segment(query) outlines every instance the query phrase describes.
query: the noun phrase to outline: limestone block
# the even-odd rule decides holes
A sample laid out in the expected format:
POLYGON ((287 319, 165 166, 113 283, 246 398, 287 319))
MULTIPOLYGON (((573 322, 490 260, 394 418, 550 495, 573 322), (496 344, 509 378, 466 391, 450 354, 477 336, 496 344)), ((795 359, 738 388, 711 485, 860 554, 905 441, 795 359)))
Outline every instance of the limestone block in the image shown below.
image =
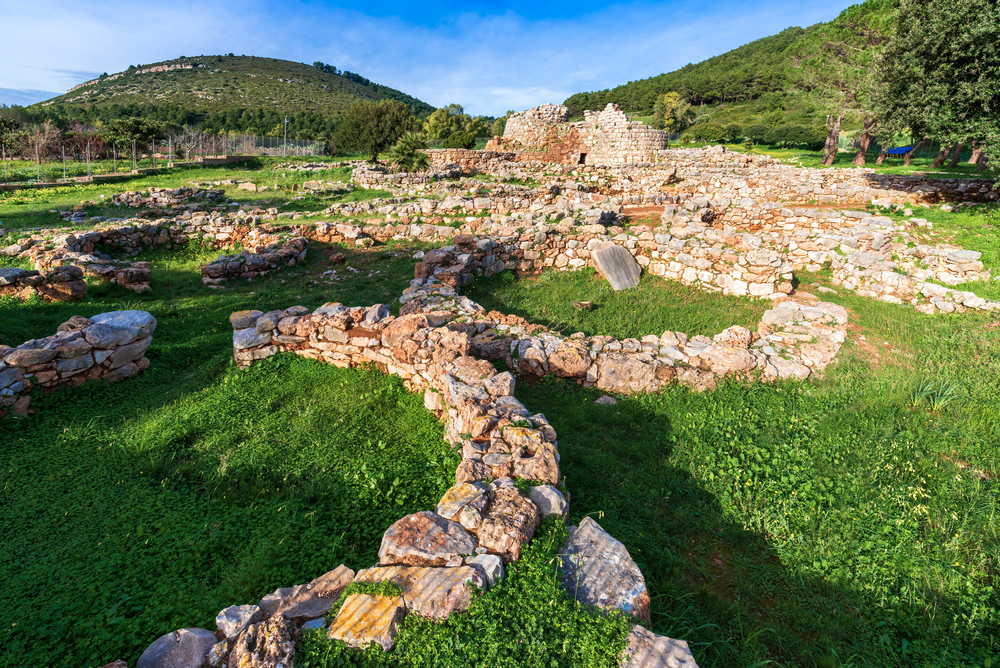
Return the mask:
POLYGON ((627 250, 613 242, 608 241, 600 244, 593 251, 591 255, 598 271, 612 286, 617 291, 632 288, 638 286, 641 274, 641 268, 632 255, 627 250))
POLYGON ((348 596, 330 627, 329 638, 343 641, 353 647, 365 647, 374 642, 388 652, 393 646, 398 632, 398 625, 406 611, 403 597, 385 597, 362 594, 353 594, 348 596))

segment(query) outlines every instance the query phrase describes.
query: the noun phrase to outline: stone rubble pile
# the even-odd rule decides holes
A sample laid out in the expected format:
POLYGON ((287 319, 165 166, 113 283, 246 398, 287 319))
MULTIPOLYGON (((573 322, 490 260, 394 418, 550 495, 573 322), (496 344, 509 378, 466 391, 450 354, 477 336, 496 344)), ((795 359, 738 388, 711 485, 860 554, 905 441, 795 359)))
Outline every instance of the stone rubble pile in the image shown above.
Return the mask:
POLYGON ((37 385, 48 390, 77 387, 89 380, 102 378, 109 383, 134 376, 148 368, 150 362, 145 356, 157 324, 154 316, 142 311, 118 311, 95 315, 88 319, 77 315, 59 326, 55 335, 25 342, 14 348, 0 344, 0 418, 9 411, 26 416, 30 402, 29 391, 37 385))
POLYGON ((131 191, 114 194, 111 200, 112 206, 149 207, 146 211, 141 212, 137 215, 143 218, 166 217, 175 217, 185 212, 202 211, 207 206, 218 206, 226 202, 225 191, 220 189, 179 188, 173 189, 153 187, 146 191, 131 191))

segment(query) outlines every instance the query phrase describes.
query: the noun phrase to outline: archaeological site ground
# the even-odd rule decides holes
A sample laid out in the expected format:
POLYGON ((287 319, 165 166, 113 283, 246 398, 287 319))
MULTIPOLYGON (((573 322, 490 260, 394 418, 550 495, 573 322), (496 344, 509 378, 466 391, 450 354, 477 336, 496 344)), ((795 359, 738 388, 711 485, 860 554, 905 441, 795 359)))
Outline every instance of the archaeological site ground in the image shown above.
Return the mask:
POLYGON ((126 668, 404 666, 991 666, 1000 644, 997 477, 1000 430, 1000 188, 993 175, 806 167, 763 154, 710 145, 669 146, 666 132, 638 123, 611 104, 574 122, 565 107, 548 105, 513 115, 484 150, 431 149, 427 171, 399 172, 356 156, 319 158, 236 157, 227 164, 181 166, 101 181, 0 191, 0 564, 0 665, 126 668))

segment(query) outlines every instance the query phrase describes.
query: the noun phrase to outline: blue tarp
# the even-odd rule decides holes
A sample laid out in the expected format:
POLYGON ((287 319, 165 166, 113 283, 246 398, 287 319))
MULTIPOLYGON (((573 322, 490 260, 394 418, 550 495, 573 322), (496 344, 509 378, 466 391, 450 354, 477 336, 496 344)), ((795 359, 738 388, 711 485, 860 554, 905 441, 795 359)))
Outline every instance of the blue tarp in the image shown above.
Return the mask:
POLYGON ((904 147, 899 147, 887 149, 886 152, 887 154, 896 156, 900 156, 904 155, 912 150, 912 146, 908 146, 904 147))

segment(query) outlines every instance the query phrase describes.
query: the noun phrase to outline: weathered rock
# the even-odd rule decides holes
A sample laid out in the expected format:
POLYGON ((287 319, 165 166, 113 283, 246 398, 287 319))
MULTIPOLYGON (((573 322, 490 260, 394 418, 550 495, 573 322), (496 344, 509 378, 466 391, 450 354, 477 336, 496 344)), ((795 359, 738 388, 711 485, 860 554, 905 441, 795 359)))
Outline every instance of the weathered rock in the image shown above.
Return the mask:
POLYGON ((559 483, 559 457, 556 449, 551 443, 544 443, 529 457, 515 457, 512 461, 512 473, 516 477, 528 480, 533 480, 553 484, 559 483))
POLYGON ((277 615, 267 620, 249 625, 233 644, 228 661, 229 668, 293 668, 296 646, 299 635, 299 629, 295 623, 281 615, 277 615))
POLYGON ((562 493, 555 487, 551 485, 538 485, 532 487, 529 494, 529 498, 538 508, 542 518, 552 515, 565 519, 568 512, 568 504, 562 493))
POLYGON ((653 365, 644 363, 633 356, 615 352, 599 354, 597 358, 600 374, 595 384, 598 389, 621 394, 629 394, 634 392, 649 391, 656 389, 656 382, 655 369, 653 365))
POLYGON ((470 356, 463 356, 457 358, 452 362, 449 370, 452 376, 467 385, 473 386, 483 384, 488 379, 497 373, 496 369, 487 360, 479 360, 470 356))
POLYGON ((149 646, 142 654, 137 661, 136 668, 201 668, 206 659, 207 653, 216 642, 215 636, 212 632, 198 628, 183 628, 160 637, 149 646))
POLYGON ((613 538, 589 517, 585 517, 577 528, 572 529, 569 537, 560 550, 560 579, 567 591, 581 602, 608 610, 620 610, 650 624, 650 599, 643 576, 623 544, 613 538))
POLYGON ((476 483, 462 483, 451 488, 447 491, 438 504, 436 510, 437 514, 446 519, 450 520, 456 517, 462 509, 469 503, 486 492, 487 488, 483 485, 476 483))
POLYGON ((111 368, 113 369, 135 360, 141 358, 152 343, 152 337, 148 336, 128 345, 120 347, 111 355, 111 368))
POLYGON ((724 376, 748 372, 754 369, 756 365, 756 358, 745 348, 724 344, 714 344, 700 352, 698 356, 703 364, 707 364, 711 371, 720 376, 724 376))
POLYGON ((225 639, 212 646, 206 656, 206 661, 209 668, 216 668, 222 664, 228 651, 228 643, 225 639))
POLYGON ((456 485, 464 483, 473 483, 481 481, 489 477, 490 473, 489 467, 481 461, 466 459, 461 462, 456 471, 456 485))
POLYGON ((233 334, 233 346, 235 350, 240 350, 252 348, 270 343, 273 335, 268 331, 262 332, 258 332, 256 328, 247 328, 235 330, 233 334))
POLYGON ((581 344, 565 340, 548 358, 548 363, 551 371, 558 376, 568 378, 583 377, 592 363, 592 359, 586 347, 581 344))
POLYGON ((392 525, 384 534, 379 552, 380 564, 385 565, 397 564, 427 566, 441 566, 457 555, 473 554, 476 547, 476 541, 461 524, 444 518, 432 512, 422 511, 402 518, 392 525))
POLYGON ((386 597, 363 594, 352 594, 346 598, 343 605, 331 625, 329 633, 330 638, 340 640, 353 647, 366 647, 373 642, 387 651, 391 649, 398 631, 398 624, 405 612, 405 605, 402 597, 386 597))
POLYGON ((491 554, 481 554, 474 557, 465 559, 465 564, 478 569, 484 577, 489 587, 492 587, 504 577, 503 562, 499 556, 491 554))
POLYGON ((246 627, 261 620, 263 616, 258 605, 238 605, 231 606, 220 611, 216 617, 217 629, 223 632, 226 638, 234 638, 244 631, 246 627))
POLYGON ((9 366, 29 366, 47 363, 56 358, 58 351, 57 349, 40 349, 16 348, 6 353, 3 358, 9 366))
POLYGON ((400 346, 404 340, 411 339, 417 331, 428 327, 428 322, 426 317, 421 314, 412 314, 398 317, 385 327, 382 333, 381 339, 384 346, 392 348, 400 346))
POLYGON ((354 570, 342 565, 306 584, 277 590, 265 596, 260 603, 260 612, 264 618, 280 615, 300 621, 314 619, 324 616, 340 596, 344 589, 354 578, 354 570))
POLYGON ((753 340, 753 333, 749 330, 740 326, 731 326, 722 332, 714 336, 713 339, 716 343, 745 348, 749 347, 753 340))
POLYGON ((540 523, 540 515, 537 507, 514 487, 491 489, 488 495, 489 505, 481 523, 477 529, 479 544, 490 552, 501 557, 505 563, 518 560, 521 552, 522 546, 532 538, 540 523))
POLYGON ((633 256, 624 248, 610 241, 602 243, 590 253, 598 272, 612 285, 614 290, 618 291, 638 286, 641 274, 641 268, 633 256))
POLYGON ((628 645, 623 652, 619 668, 698 668, 686 641, 673 639, 668 637, 655 634, 641 626, 635 624, 627 639, 628 645))
POLYGON ((491 377, 484 381, 484 387, 492 397, 505 396, 509 396, 513 395, 515 386, 515 377, 509 372, 504 372, 491 377))
POLYGON ((104 313, 93 316, 89 319, 95 324, 104 324, 114 328, 126 330, 129 334, 129 339, 123 343, 152 335, 157 325, 156 319, 148 312, 132 310, 130 311, 120 311, 104 313))
POLYGON ((471 591, 468 586, 483 587, 487 581, 483 574, 475 568, 468 566, 442 568, 407 566, 381 566, 359 571, 356 580, 372 582, 392 581, 400 586, 407 611, 432 619, 447 619, 451 613, 467 609, 471 601, 471 591))
POLYGON ((232 313, 229 318, 230 322, 234 329, 243 329, 255 327, 258 319, 264 315, 263 312, 256 310, 245 310, 232 313))

